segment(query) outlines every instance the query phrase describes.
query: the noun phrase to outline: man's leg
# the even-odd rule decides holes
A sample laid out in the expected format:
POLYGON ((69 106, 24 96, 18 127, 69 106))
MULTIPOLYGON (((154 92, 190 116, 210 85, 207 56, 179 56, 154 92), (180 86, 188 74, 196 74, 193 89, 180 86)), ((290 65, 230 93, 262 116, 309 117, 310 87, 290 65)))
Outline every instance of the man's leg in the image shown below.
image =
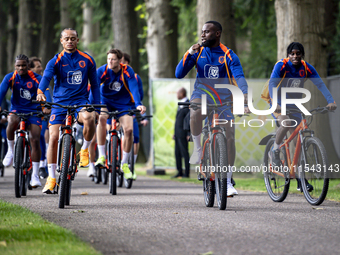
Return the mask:
MULTIPOLYGON (((99 116, 96 134, 97 138, 98 154, 98 159, 95 164, 97 167, 97 165, 101 165, 104 166, 105 164, 106 155, 105 150, 106 130, 106 125, 108 117, 107 113, 101 112, 99 116)), ((109 111, 107 110, 109 109, 105 108, 100 109, 103 111, 109 111)))
POLYGON ((86 167, 89 163, 89 155, 88 148, 91 142, 96 131, 95 119, 95 112, 89 112, 84 109, 82 109, 79 113, 79 114, 78 118, 79 122, 83 123, 83 131, 84 139, 83 144, 79 153, 80 154, 80 158, 79 167, 86 167))
POLYGON ((9 117, 8 115, 8 125, 6 131, 7 137, 8 149, 5 157, 3 161, 3 165, 7 167, 13 164, 13 157, 14 139, 14 133, 18 126, 20 120, 19 117, 18 117, 14 115, 10 115, 9 117))
POLYGON ((29 130, 30 138, 30 142, 32 150, 31 151, 32 165, 32 169, 33 171, 31 177, 31 184, 32 188, 40 187, 41 185, 39 178, 39 161, 41 157, 40 139, 41 133, 41 127, 35 124, 31 124, 28 129, 29 130))
POLYGON ((59 135, 59 128, 62 124, 54 124, 56 125, 51 125, 49 128, 49 145, 47 151, 48 172, 49 176, 42 192, 48 194, 52 194, 56 184, 56 179, 55 175, 57 156, 58 143, 59 135))
POLYGON ((97 144, 96 133, 93 138, 89 147, 89 155, 90 159, 89 168, 87 174, 88 177, 94 177, 95 175, 95 168, 94 163, 95 165, 96 148, 97 144))
POLYGON ((124 177, 127 179, 131 179, 131 178, 135 179, 136 175, 137 174, 132 175, 132 174, 128 166, 128 160, 130 155, 131 149, 133 142, 133 117, 128 115, 124 115, 119 118, 119 122, 121 123, 124 133, 123 148, 123 152, 121 164, 121 167, 124 173, 124 177))
POLYGON ((182 160, 180 148, 179 140, 176 136, 175 139, 175 152, 176 166, 178 173, 174 176, 173 177, 173 178, 177 178, 178 177, 183 176, 182 164, 182 160))
MULTIPOLYGON (((190 127, 194 145, 194 150, 192 155, 190 159, 190 164, 199 164, 201 160, 202 154, 201 137, 203 116, 201 115, 201 111, 200 109, 196 110, 190 109, 190 127)), ((196 98, 191 101, 191 102, 198 103, 202 102, 200 98, 196 98)))
POLYGON ((190 175, 190 168, 189 157, 188 146, 188 142, 186 137, 182 137, 178 138, 178 145, 180 152, 180 161, 182 166, 182 158, 184 158, 185 170, 185 175, 184 173, 183 177, 189 177, 190 175))
MULTIPOLYGON (((273 167, 279 167, 281 164, 280 156, 280 152, 279 147, 282 142, 284 137, 289 129, 289 127, 286 127, 282 125, 282 122, 290 118, 286 115, 279 115, 277 117, 279 125, 280 125, 276 132, 276 135, 275 142, 272 149, 269 153, 269 156, 271 159, 273 167)), ((286 125, 290 125, 291 124, 286 122, 286 125)))

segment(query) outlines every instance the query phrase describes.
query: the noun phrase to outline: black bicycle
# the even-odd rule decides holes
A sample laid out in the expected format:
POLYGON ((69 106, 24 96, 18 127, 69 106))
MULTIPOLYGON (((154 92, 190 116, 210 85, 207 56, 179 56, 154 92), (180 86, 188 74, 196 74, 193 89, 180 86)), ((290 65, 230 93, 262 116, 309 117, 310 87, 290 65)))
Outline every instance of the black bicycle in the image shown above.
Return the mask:
MULTIPOLYGON (((228 163, 227 144, 225 128, 215 123, 215 119, 219 119, 219 117, 225 110, 218 112, 218 109, 222 106, 231 106, 232 102, 226 102, 221 105, 207 104, 208 116, 212 116, 212 122, 207 121, 202 130, 203 140, 203 151, 200 166, 200 170, 199 174, 204 177, 200 177, 203 181, 203 189, 205 205, 208 207, 213 207, 215 195, 216 194, 217 203, 220 210, 225 210, 227 203, 227 181, 228 163)), ((197 110, 201 108, 201 103, 187 102, 179 102, 178 105, 189 105, 193 110, 197 110)))
POLYGON ((41 104, 48 109, 53 108, 62 108, 67 110, 65 126, 61 126, 59 129, 59 136, 57 154, 57 166, 56 171, 60 173, 57 184, 57 189, 56 193, 59 194, 59 208, 63 208, 67 205, 70 205, 72 183, 78 170, 77 171, 76 143, 75 136, 76 132, 76 128, 73 128, 72 125, 75 121, 75 114, 78 108, 85 108, 86 111, 91 112, 97 110, 94 108, 107 107, 104 105, 92 105, 88 104, 84 105, 69 105, 67 106, 56 103, 37 101, 33 101, 31 102, 41 104))
POLYGON ((26 128, 26 123, 29 117, 33 116, 42 117, 45 115, 41 112, 20 113, 7 111, 5 110, 0 114, 8 116, 9 114, 18 116, 20 119, 19 125, 19 129, 15 131, 14 156, 13 166, 15 170, 15 197, 19 198, 27 195, 27 188, 31 189, 30 183, 32 170, 31 149, 29 137, 29 133, 26 128))
MULTIPOLYGON (((3 164, 3 160, 7 152, 7 142, 5 137, 1 136, 0 141, 0 177, 4 177, 5 167, 3 164)), ((1 129, 6 129, 6 125, 5 125, 1 123, 0 126, 1 129)))

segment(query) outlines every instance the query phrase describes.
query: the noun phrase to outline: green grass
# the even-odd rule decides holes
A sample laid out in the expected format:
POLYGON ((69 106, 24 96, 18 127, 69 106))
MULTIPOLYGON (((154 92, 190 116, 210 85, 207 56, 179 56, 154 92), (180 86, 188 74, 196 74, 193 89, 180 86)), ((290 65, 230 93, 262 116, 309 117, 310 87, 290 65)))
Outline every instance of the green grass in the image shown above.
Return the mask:
MULTIPOLYGON (((236 184, 236 189, 241 190, 253 191, 258 192, 267 192, 265 186, 264 179, 262 178, 262 174, 257 174, 254 178, 254 175, 241 173, 234 173, 234 177, 236 184)), ((176 170, 166 170, 166 175, 149 176, 147 177, 157 178, 165 180, 169 180, 187 183, 191 183, 198 184, 202 185, 202 182, 197 180, 195 173, 192 178, 187 178, 181 179, 179 178, 173 179, 170 177, 176 174, 176 170)), ((340 179, 330 179, 329 187, 326 199, 340 202, 340 179)), ((296 179, 292 179, 290 185, 289 193, 302 194, 301 192, 296 190, 297 184, 296 179)), ((145 171, 136 171, 137 175, 147 176, 145 171)))
POLYGON ((0 200, 0 254, 23 254, 27 255, 32 254, 36 255, 41 254, 45 255, 56 254, 83 254, 100 254, 89 245, 83 242, 70 231, 45 220, 40 216, 32 212, 25 208, 12 204, 0 200))

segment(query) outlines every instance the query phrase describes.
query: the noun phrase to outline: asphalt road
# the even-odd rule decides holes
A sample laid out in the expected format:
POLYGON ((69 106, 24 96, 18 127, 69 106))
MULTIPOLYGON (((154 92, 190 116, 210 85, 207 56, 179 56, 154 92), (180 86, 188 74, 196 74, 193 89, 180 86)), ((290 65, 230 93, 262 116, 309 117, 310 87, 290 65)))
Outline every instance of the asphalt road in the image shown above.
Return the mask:
POLYGON ((71 203, 66 209, 58 209, 58 196, 41 194, 41 189, 29 191, 27 197, 15 198, 14 192, 13 169, 6 169, 5 177, 0 179, 0 198, 13 203, 26 207, 39 214, 46 219, 71 230, 85 241, 91 243, 96 249, 104 254, 261 254, 340 254, 340 203, 325 201, 320 207, 313 207, 309 205, 303 196, 289 194, 285 202, 281 203, 273 203, 266 193, 259 193, 240 191, 238 196, 228 199, 227 210, 221 212, 216 205, 212 208, 206 208, 203 200, 202 187, 198 185, 159 180, 145 177, 139 177, 130 190, 119 188, 116 196, 110 195, 108 185, 96 185, 86 177, 86 171, 81 170, 73 184, 71 203), (88 195, 81 195, 85 191, 88 195))

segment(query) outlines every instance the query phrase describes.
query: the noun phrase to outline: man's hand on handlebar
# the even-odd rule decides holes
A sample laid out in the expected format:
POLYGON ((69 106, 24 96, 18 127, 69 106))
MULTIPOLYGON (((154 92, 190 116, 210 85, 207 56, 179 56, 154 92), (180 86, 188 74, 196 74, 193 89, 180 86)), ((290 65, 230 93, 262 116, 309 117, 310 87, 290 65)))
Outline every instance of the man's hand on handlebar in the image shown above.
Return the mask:
POLYGON ((137 110, 141 111, 140 112, 140 114, 144 114, 146 111, 146 107, 142 105, 139 105, 137 108, 137 110))
POLYGON ((51 113, 51 109, 46 109, 48 108, 44 107, 43 112, 45 114, 50 114, 51 113))
POLYGON ((335 103, 331 103, 327 105, 326 108, 328 108, 329 111, 333 111, 336 110, 337 106, 335 103))
POLYGON ((43 94, 38 94, 36 98, 37 101, 46 101, 46 96, 43 94))

